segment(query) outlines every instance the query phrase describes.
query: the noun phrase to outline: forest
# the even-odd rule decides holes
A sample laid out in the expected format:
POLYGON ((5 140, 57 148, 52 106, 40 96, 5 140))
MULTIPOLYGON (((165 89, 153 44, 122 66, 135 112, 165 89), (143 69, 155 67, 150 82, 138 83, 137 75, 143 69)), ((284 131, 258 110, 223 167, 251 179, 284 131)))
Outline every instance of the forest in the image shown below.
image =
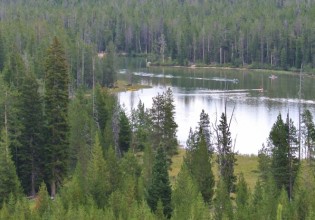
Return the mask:
POLYGON ((314 219, 315 198, 315 128, 313 116, 307 108, 301 115, 301 122, 299 126, 287 115, 278 115, 263 146, 257 156, 259 177, 254 187, 249 187, 243 174, 236 175, 237 153, 233 151, 233 143, 230 130, 231 116, 222 111, 215 125, 211 124, 208 111, 194 112, 200 116, 195 128, 190 130, 182 164, 174 180, 170 178, 173 159, 181 151, 176 134, 178 127, 175 121, 175 107, 172 89, 168 89, 152 98, 152 107, 148 108, 140 101, 130 114, 118 103, 116 91, 116 60, 118 56, 142 56, 153 63, 164 65, 186 65, 190 64, 292 70, 304 69, 311 71, 315 62, 313 49, 315 5, 311 0, 288 0, 234 0, 212 1, 206 0, 190 1, 114 0, 103 1, 93 0, 46 1, 0 0, 0 219, 280 219, 314 219), (301 154, 303 148, 307 154, 301 154))

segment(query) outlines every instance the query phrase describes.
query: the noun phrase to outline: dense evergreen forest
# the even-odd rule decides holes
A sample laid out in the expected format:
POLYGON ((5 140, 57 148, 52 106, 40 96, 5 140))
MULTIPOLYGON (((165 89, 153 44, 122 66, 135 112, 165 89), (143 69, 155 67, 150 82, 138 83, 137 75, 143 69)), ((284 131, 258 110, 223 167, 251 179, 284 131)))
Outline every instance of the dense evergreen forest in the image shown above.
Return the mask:
POLYGON ((175 179, 170 179, 169 174, 174 156, 178 155, 177 128, 173 93, 171 88, 152 98, 152 107, 148 108, 140 101, 130 115, 119 104, 113 88, 116 83, 115 61, 118 55, 146 56, 150 62, 187 65, 191 63, 242 66, 259 68, 299 69, 302 65, 310 70, 315 65, 313 55, 315 5, 312 1, 274 0, 184 1, 118 0, 99 1, 95 0, 43 1, 9 1, 1 0, 0 6, 0 219, 315 219, 315 127, 312 114, 306 109, 301 116, 301 126, 297 127, 289 116, 277 115, 266 143, 257 154, 259 178, 254 188, 249 188, 243 175, 236 175, 234 171, 237 161, 230 130, 231 117, 224 112, 220 114, 215 124, 211 124, 208 113, 203 110, 199 111, 200 119, 190 131, 183 161, 179 172, 175 179))

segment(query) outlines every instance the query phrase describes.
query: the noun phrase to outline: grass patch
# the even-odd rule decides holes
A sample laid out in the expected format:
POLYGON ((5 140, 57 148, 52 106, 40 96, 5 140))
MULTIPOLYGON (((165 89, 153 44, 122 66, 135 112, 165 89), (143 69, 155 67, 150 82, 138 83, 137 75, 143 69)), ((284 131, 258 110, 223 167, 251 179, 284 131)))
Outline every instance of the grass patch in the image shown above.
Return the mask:
POLYGON ((114 88, 110 88, 109 91, 113 93, 122 92, 131 91, 135 91, 146 88, 151 88, 151 86, 138 84, 131 84, 125 81, 119 80, 115 83, 115 87, 114 88))
MULTIPOLYGON (((236 164, 234 173, 237 177, 242 172, 247 183, 250 189, 253 190, 254 188, 259 175, 258 168, 258 157, 255 155, 238 155, 236 156, 237 160, 237 164, 236 164)), ((174 185, 176 178, 181 168, 186 151, 183 147, 178 149, 178 154, 174 156, 173 155, 171 169, 169 170, 169 174, 172 185, 174 185)), ((215 176, 216 182, 219 178, 218 173, 218 167, 216 162, 215 161, 216 156, 214 154, 213 163, 213 168, 212 168, 215 176)))

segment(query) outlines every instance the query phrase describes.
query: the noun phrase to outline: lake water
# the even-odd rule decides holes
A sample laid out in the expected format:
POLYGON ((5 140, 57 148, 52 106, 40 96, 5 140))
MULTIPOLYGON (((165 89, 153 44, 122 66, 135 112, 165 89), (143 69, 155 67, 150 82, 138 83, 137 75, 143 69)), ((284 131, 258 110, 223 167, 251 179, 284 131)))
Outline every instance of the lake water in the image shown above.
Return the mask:
POLYGON ((195 128, 199 120, 199 116, 202 109, 209 114, 211 123, 215 124, 226 107, 227 116, 230 118, 234 109, 231 125, 231 131, 234 144, 235 150, 242 154, 257 154, 263 143, 266 143, 271 128, 276 119, 278 114, 281 113, 284 119, 288 112, 298 130, 298 126, 299 106, 302 112, 307 107, 315 117, 315 79, 307 76, 302 77, 302 98, 300 102, 298 96, 300 80, 299 75, 289 74, 280 74, 273 77, 268 72, 244 70, 220 70, 212 69, 168 68, 152 67, 146 68, 144 62, 125 60, 121 63, 118 78, 134 83, 139 83, 152 86, 152 88, 133 91, 121 92, 118 96, 121 105, 124 105, 127 112, 136 107, 140 99, 143 102, 146 108, 150 108, 152 104, 152 98, 170 87, 173 91, 176 110, 175 119, 178 125, 178 129, 177 136, 180 144, 185 146, 190 127, 195 128))

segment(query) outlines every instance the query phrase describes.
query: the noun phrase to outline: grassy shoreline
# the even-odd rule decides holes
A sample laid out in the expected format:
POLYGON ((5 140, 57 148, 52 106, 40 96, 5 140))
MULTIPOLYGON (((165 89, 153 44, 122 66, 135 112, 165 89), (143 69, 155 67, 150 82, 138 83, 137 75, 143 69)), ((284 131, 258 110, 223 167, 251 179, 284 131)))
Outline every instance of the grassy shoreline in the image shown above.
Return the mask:
MULTIPOLYGON (((149 68, 158 68, 163 67, 172 68, 176 68, 195 69, 206 69, 225 70, 229 70, 246 71, 250 71, 263 73, 274 74, 286 74, 299 75, 301 71, 297 70, 287 70, 267 69, 258 68, 242 67, 235 67, 221 66, 205 65, 201 65, 201 66, 197 64, 198 65, 184 66, 177 65, 159 64, 160 65, 155 64, 151 64, 149 68)), ((311 77, 315 77, 315 73, 307 71, 308 72, 302 72, 302 75, 305 76, 311 77)))
POLYGON ((141 89, 152 88, 151 86, 138 84, 131 84, 127 82, 122 80, 118 80, 115 84, 115 86, 114 88, 110 88, 109 91, 113 93, 123 92, 132 91, 137 91, 141 89))
MULTIPOLYGON (((237 177, 238 177, 240 173, 243 173, 245 179, 250 189, 253 190, 257 181, 259 175, 258 168, 258 156, 254 155, 238 155, 236 156, 237 160, 234 172, 237 177)), ((186 151, 183 147, 178 149, 178 154, 174 156, 173 155, 171 169, 169 170, 169 174, 172 185, 174 185, 176 181, 177 176, 180 171, 186 151)), ((213 167, 212 165, 212 170, 214 174, 216 181, 218 181, 219 177, 219 176, 217 164, 215 161, 216 157, 215 154, 212 161, 213 167)))

